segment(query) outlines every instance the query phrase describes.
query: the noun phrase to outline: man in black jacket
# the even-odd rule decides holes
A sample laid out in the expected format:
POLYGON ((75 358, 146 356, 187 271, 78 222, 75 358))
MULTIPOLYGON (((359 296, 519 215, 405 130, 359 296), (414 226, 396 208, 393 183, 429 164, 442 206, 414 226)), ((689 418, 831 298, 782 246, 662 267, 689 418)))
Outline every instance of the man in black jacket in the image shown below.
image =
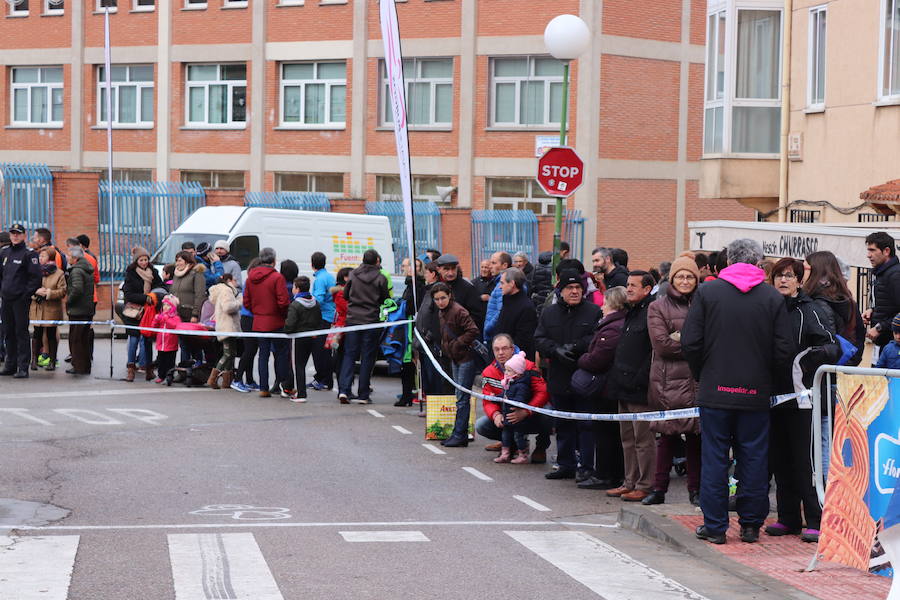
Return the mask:
POLYGON ((606 289, 619 286, 624 287, 627 285, 628 275, 627 269, 623 266, 616 264, 613 259, 612 249, 603 247, 597 247, 592 254, 592 265, 594 273, 599 273, 603 274, 606 289))
POLYGON ((759 242, 738 238, 727 247, 728 267, 721 271, 718 279, 700 286, 695 294, 681 333, 682 350, 694 376, 700 383, 697 397, 703 439, 700 501, 705 523, 696 529, 697 537, 719 544, 725 543, 725 533, 728 527, 728 489, 729 449, 733 449, 737 464, 736 477, 740 482, 737 504, 742 541, 757 542, 760 528, 769 511, 768 493, 769 399, 776 387, 779 368, 791 362, 796 353, 791 324, 783 297, 771 286, 765 284, 765 272, 755 266, 764 256, 759 242))
POLYGON ((866 237, 867 256, 872 266, 875 279, 873 286, 874 305, 863 313, 863 319, 867 327, 866 337, 874 342, 880 349, 892 340, 891 321, 900 310, 900 264, 896 255, 896 246, 894 238, 885 232, 876 232, 866 237))
MULTIPOLYGON (((648 412, 649 376, 652 352, 647 323, 647 308, 654 298, 650 293, 656 282, 647 271, 631 271, 628 277, 626 287, 626 296, 629 306, 609 377, 608 395, 617 401, 621 413, 648 412)), ((625 475, 623 485, 607 491, 607 496, 618 497, 631 502, 641 501, 651 493, 655 474, 656 448, 654 435, 648 421, 627 421, 619 424, 624 457, 625 475)))
POLYGON ((37 253, 27 247, 26 242, 25 227, 17 223, 9 228, 11 245, 0 251, 0 298, 2 298, 2 314, 0 318, 4 324, 6 363, 0 375, 7 376, 13 375, 17 378, 27 378, 29 374, 28 370, 31 357, 31 350, 29 338, 29 313, 31 298, 36 290, 41 287, 42 275, 37 253))
POLYGON ((483 329, 485 312, 482 301, 473 285, 459 275, 459 259, 453 254, 442 254, 435 262, 440 270, 442 281, 450 286, 453 294, 453 300, 467 309, 479 329, 483 329))
MULTIPOLYGON (((543 359, 549 359, 548 386, 553 407, 562 411, 576 411, 578 398, 571 389, 571 378, 577 367, 577 358, 588 349, 601 315, 600 306, 585 300, 585 289, 582 274, 576 270, 561 270, 557 287, 558 301, 543 310, 534 336, 536 349, 543 359)), ((577 469, 576 446, 581 450, 583 456, 593 456, 595 442, 593 425, 589 422, 558 418, 556 425, 557 433, 557 460, 559 468, 544 475, 548 479, 567 479, 586 480, 593 474, 588 468, 577 469)))
POLYGON ((494 335, 501 333, 507 333, 512 337, 516 346, 525 353, 528 360, 534 360, 534 336, 537 323, 537 315, 533 304, 524 291, 526 276, 522 270, 513 267, 505 270, 502 274, 499 282, 503 295, 502 307, 494 329, 494 335))

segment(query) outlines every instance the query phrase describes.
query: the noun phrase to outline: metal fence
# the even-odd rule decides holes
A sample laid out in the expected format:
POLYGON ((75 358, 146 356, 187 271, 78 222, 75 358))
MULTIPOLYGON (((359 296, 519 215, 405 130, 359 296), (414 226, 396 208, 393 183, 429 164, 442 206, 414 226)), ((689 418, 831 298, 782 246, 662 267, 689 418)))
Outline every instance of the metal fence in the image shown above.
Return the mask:
POLYGON ((538 221, 532 210, 473 210, 472 215, 472 262, 473 274, 478 273, 478 266, 481 260, 489 259, 494 252, 503 251, 512 255, 520 251, 525 252, 534 263, 538 250, 538 221))
POLYGON ((331 204, 326 194, 319 192, 248 192, 245 196, 245 206, 249 207, 272 208, 325 212, 330 212, 331 204))
POLYGON ((206 204, 205 191, 198 182, 112 182, 112 202, 110 202, 110 187, 107 181, 99 183, 99 265, 102 279, 117 280, 123 276, 125 269, 132 260, 131 249, 135 246, 141 246, 153 254, 172 231, 195 211, 206 204))
POLYGON ((0 163, 0 215, 0 222, 5 228, 15 222, 24 225, 29 231, 39 228, 46 228, 53 232, 54 227, 53 212, 53 178, 49 169, 45 164, 0 163))
MULTIPOLYGON (((442 246, 441 223, 441 213, 437 205, 431 201, 415 201, 413 205, 415 228, 415 248, 416 256, 420 256, 427 249, 432 248, 440 250, 442 246)), ((400 266, 404 258, 408 258, 408 244, 404 214, 403 203, 398 201, 372 201, 365 204, 366 215, 380 215, 388 217, 390 224, 394 249, 395 273, 400 273, 400 266)))
POLYGON ((857 218, 859 223, 876 222, 881 222, 896 221, 896 215, 888 215, 877 213, 858 213, 857 218))
MULTIPOLYGON (((581 210, 566 210, 564 217, 561 238, 569 244, 571 257, 584 261, 584 232, 585 220, 582 216, 581 210)), ((532 255, 528 255, 532 262, 536 262, 537 257, 532 255)))

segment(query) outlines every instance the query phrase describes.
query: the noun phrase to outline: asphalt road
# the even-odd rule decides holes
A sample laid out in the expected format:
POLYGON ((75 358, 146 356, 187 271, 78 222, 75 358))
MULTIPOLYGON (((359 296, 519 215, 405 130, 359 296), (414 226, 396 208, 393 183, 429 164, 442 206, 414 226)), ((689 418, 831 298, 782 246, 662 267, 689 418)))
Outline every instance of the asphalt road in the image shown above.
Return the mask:
MULTIPOLYGON (((0 600, 113 599, 171 599, 246 598, 256 600, 306 598, 545 598, 563 596, 569 599, 773 598, 762 588, 615 526, 620 503, 596 491, 577 490, 573 481, 545 481, 546 465, 495 465, 481 438, 465 449, 445 449, 424 440, 424 422, 415 409, 392 407, 400 379, 375 377, 373 405, 339 405, 331 392, 312 392, 306 405, 231 391, 200 390, 107 380, 106 341, 98 341, 95 377, 74 379, 62 372, 34 374, 28 381, 0 380, 0 442, 4 462, 0 475, 0 600)), ((686 497, 683 480, 674 481, 671 499, 686 497)), ((116 341, 116 360, 123 364, 124 343, 116 341)))

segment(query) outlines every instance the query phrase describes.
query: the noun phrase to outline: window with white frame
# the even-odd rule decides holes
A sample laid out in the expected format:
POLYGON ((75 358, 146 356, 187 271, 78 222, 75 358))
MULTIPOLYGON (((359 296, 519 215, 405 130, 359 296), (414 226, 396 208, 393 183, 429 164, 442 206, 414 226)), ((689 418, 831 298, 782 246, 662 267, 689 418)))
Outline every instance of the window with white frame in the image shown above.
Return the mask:
POLYGON ((64 0, 43 0, 43 16, 64 15, 64 0))
POLYGON ((246 120, 246 64, 195 64, 187 66, 187 112, 186 121, 189 126, 208 127, 244 127, 246 120))
MULTIPOLYGON (((119 182, 142 182, 153 181, 152 170, 150 169, 113 169, 113 180, 119 182)), ((108 171, 105 169, 100 172, 100 177, 101 181, 107 181, 108 171)))
POLYGON ((244 189, 244 171, 181 171, 181 182, 193 182, 200 183, 204 188, 227 189, 244 189))
POLYGON ((900 0, 882 0, 881 38, 879 68, 879 100, 900 100, 900 0))
POLYGON ((311 62, 309 63, 285 63, 281 65, 281 125, 301 127, 341 127, 345 126, 346 94, 346 62, 311 62))
POLYGON ((133 0, 132 9, 133 12, 151 12, 155 10, 155 0, 133 0))
POLYGON ((105 12, 108 7, 110 13, 117 13, 117 0, 96 0, 95 9, 98 12, 105 12))
POLYGON ((491 59, 491 125, 504 127, 509 126, 516 127, 525 126, 542 127, 559 126, 562 108, 563 63, 551 57, 535 56, 526 57, 508 57, 491 59))
MULTIPOLYGON (((154 118, 154 89, 152 65, 116 65, 111 67, 111 96, 113 125, 124 127, 152 126, 154 118)), ((105 67, 99 66, 98 71, 97 91, 98 95, 98 124, 105 124, 107 119, 105 67)))
POLYGON ((244 8, 248 6, 248 0, 224 0, 223 6, 230 8, 244 8))
POLYGON ((185 0, 185 9, 200 9, 207 8, 207 0, 185 0))
POLYGON ((707 24, 707 52, 704 129, 704 154, 734 154, 773 155, 779 152, 781 100, 780 79, 781 67, 782 11, 776 6, 768 7, 758 1, 745 7, 740 0, 710 2, 707 24))
POLYGON ((826 54, 826 25, 827 9, 825 5, 809 9, 808 61, 807 102, 808 108, 817 109, 824 109, 825 102, 826 54))
MULTIPOLYGON (((403 70, 406 87, 407 121, 410 127, 433 127, 444 128, 452 126, 453 90, 453 58, 412 58, 403 60, 403 70)), ((388 125, 393 123, 387 76, 383 60, 380 64, 382 85, 381 104, 381 125, 388 125)))
POLYGON ((490 209, 532 210, 536 215, 551 215, 555 213, 555 198, 548 196, 537 183, 534 179, 497 178, 487 180, 487 190, 490 209))
MULTIPOLYGON (((447 203, 451 201, 452 184, 450 176, 413 176, 412 181, 412 195, 414 201, 430 201, 438 203, 447 203)), ((378 176, 377 181, 377 192, 378 200, 389 201, 402 201, 402 194, 399 176, 378 176)))
POLYGON ((11 69, 12 119, 13 126, 62 125, 63 121, 63 67, 16 67, 11 69))
POLYGON ((276 190, 280 192, 316 192, 325 193, 328 198, 343 198, 343 174, 337 173, 314 174, 302 173, 276 173, 276 190))
POLYGON ((7 3, 9 12, 8 13, 9 16, 27 16, 29 13, 29 0, 14 0, 7 3))

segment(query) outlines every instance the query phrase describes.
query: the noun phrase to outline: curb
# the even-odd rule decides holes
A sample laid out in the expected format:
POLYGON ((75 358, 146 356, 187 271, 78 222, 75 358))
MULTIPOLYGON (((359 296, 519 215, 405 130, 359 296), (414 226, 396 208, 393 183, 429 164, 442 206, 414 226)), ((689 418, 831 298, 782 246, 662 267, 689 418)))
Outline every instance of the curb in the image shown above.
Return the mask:
POLYGON ((819 600, 819 599, 762 572, 742 564, 708 547, 708 544, 697 539, 689 529, 650 509, 629 505, 620 507, 618 522, 622 528, 627 529, 705 562, 755 585, 764 587, 781 598, 788 598, 798 600, 819 600))

